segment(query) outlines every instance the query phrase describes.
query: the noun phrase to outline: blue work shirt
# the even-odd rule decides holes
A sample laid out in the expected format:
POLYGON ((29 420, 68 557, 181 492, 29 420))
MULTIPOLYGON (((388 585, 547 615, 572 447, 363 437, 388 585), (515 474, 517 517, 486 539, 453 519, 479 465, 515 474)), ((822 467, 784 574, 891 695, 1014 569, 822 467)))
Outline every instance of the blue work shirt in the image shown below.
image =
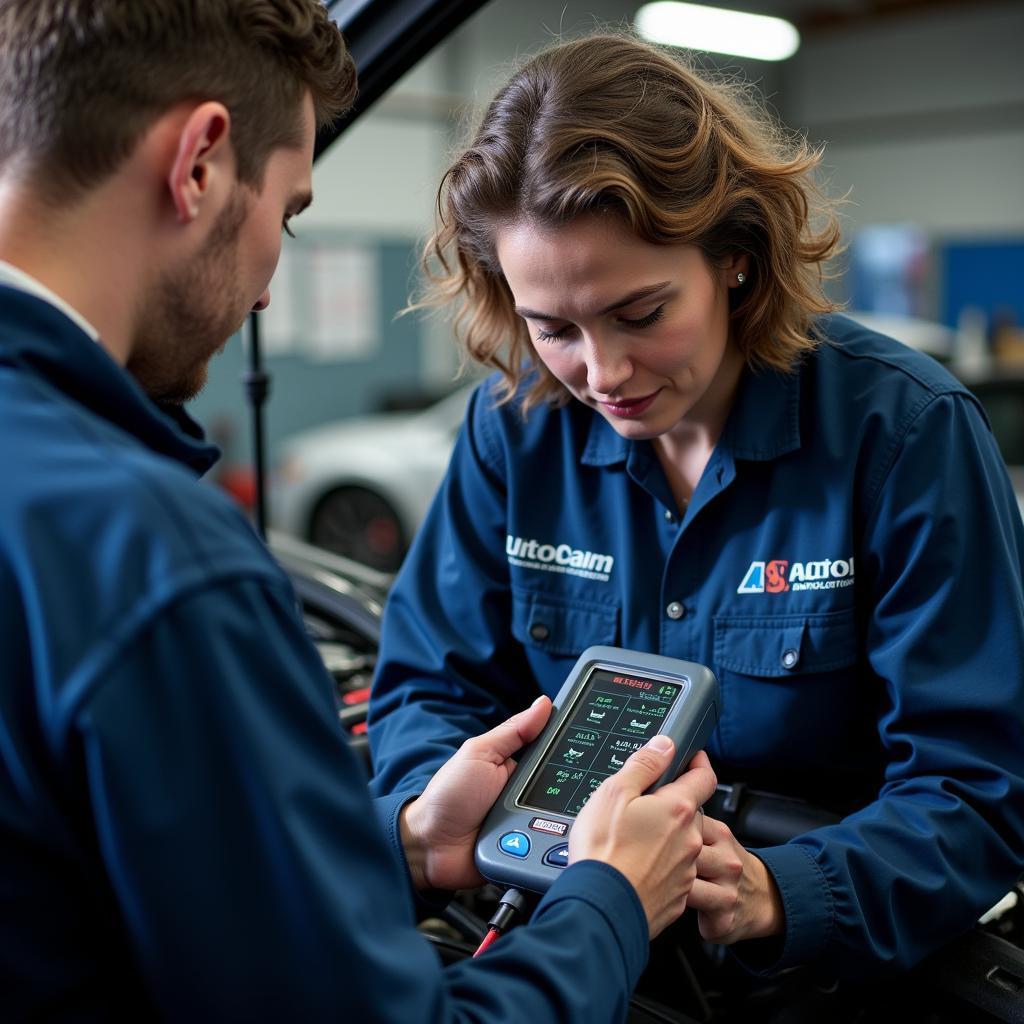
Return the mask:
POLYGON ((722 715, 708 751, 721 781, 740 781, 842 810, 843 821, 758 852, 777 882, 785 912, 785 935, 767 948, 742 943, 735 949, 752 969, 769 971, 806 963, 831 976, 858 976, 907 967, 969 925, 1010 888, 1024 866, 1024 532, 1015 498, 985 416, 969 392, 929 358, 838 316, 819 322, 825 341, 790 374, 745 371, 726 425, 686 510, 678 508, 651 442, 625 440, 598 414, 574 401, 564 408, 538 407, 523 417, 515 401, 497 408, 489 382, 476 391, 441 489, 390 595, 371 707, 370 736, 378 792, 415 792, 460 743, 543 693, 555 695, 578 654, 592 644, 614 645, 704 663, 721 683, 722 715))
POLYGON ((305 634, 290 584, 231 501, 196 479, 217 454, 184 419, 165 416, 104 350, 51 304, 22 292, 0 287, 0 876, 0 1015, 4 1020, 375 1021, 524 1020, 586 1023, 624 1019, 629 994, 647 958, 647 925, 636 893, 619 871, 594 861, 571 866, 549 892, 529 926, 512 931, 480 958, 445 968, 418 932, 396 820, 401 798, 370 804, 361 767, 343 740, 329 676, 305 634))

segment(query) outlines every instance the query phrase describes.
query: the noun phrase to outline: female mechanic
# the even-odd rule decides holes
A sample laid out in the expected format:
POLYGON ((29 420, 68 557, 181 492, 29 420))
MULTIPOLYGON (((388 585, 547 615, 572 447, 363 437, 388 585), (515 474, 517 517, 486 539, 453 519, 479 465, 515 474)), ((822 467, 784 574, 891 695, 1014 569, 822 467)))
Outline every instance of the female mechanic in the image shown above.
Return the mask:
POLYGON ((378 792, 417 792, 459 745, 543 693, 554 695, 582 649, 606 643, 705 663, 722 686, 722 715, 709 752, 719 778, 806 799, 839 812, 841 821, 753 853, 710 816, 690 902, 705 940, 725 944, 755 973, 808 964, 826 977, 862 978, 907 967, 966 928, 1010 888, 1024 867, 1024 528, 986 417, 970 393, 932 360, 832 312, 820 283, 839 236, 833 207, 812 182, 819 155, 777 128, 736 86, 708 82, 676 59, 633 39, 601 35, 555 46, 528 62, 495 97, 472 141, 447 172, 439 196, 440 226, 429 247, 434 302, 455 303, 460 337, 469 358, 498 371, 475 392, 443 484, 393 590, 386 614, 369 728, 378 792))

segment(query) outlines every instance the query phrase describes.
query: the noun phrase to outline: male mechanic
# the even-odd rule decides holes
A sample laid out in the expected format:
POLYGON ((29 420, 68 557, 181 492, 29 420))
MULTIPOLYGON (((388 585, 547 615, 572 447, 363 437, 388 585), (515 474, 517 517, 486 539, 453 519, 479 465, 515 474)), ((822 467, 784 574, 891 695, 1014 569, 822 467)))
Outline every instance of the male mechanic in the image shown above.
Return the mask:
POLYGON ((515 930, 479 959, 444 970, 413 924, 411 889, 454 889, 479 882, 470 853, 479 822, 510 773, 513 753, 541 729, 551 707, 545 699, 458 751, 416 799, 371 804, 338 725, 329 679, 305 636, 288 582, 228 500, 197 480, 216 456, 178 406, 202 387, 209 359, 251 310, 265 307, 283 226, 309 202, 314 129, 352 102, 355 75, 339 34, 317 0, 4 0, 0 5, 0 431, 0 1014, 4 1019, 449 1020, 603 1021, 618 1018, 646 957, 647 939, 683 911, 700 842, 695 810, 715 786, 703 754, 680 780, 650 796, 640 795, 668 764, 669 752, 650 743, 594 798, 573 833, 569 865, 526 928, 515 930))

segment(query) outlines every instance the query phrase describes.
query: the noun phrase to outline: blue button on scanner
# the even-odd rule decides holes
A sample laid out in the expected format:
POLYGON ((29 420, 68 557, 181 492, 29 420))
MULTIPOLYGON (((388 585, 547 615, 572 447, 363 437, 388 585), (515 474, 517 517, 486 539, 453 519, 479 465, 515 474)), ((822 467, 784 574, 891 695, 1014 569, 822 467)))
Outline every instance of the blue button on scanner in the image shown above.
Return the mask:
POLYGON ((564 843, 555 846, 548 850, 543 859, 543 863, 553 866, 562 868, 568 865, 568 845, 564 843))
POLYGON ((499 841, 499 847, 505 854, 519 858, 524 858, 528 856, 530 849, 530 840, 528 836, 521 832, 515 831, 504 834, 499 841))

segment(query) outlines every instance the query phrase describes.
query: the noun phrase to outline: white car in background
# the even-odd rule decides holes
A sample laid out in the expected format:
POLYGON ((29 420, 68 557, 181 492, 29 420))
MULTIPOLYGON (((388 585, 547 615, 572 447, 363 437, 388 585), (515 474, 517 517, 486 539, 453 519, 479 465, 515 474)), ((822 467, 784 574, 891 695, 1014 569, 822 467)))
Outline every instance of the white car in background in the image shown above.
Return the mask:
POLYGON ((396 572, 443 476, 473 387, 466 385, 420 412, 383 413, 335 422, 294 435, 282 444, 281 457, 269 481, 270 524, 277 530, 384 572, 396 572))

